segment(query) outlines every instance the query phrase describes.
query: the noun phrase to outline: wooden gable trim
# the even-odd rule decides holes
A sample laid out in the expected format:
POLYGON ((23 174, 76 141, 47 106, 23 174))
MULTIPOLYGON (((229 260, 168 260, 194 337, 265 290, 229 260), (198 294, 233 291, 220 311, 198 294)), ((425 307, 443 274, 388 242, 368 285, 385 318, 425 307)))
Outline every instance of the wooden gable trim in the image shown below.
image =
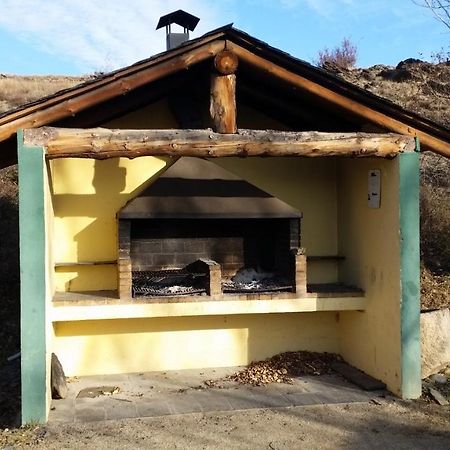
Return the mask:
POLYGON ((414 151, 416 147, 414 137, 394 134, 295 132, 284 132, 269 130, 241 130, 234 134, 216 133, 209 129, 197 130, 114 130, 101 128, 91 129, 79 129, 43 127, 43 128, 24 130, 24 141, 26 145, 45 147, 47 159, 66 158, 83 158, 104 159, 116 157, 136 158, 142 156, 165 156, 178 157, 182 156, 215 158, 220 157, 291 157, 295 156, 310 157, 332 156, 393 158, 400 153, 414 151))
POLYGON ((340 109, 363 118, 368 121, 392 132, 419 137, 422 147, 427 150, 432 150, 445 156, 450 157, 450 143, 436 138, 428 134, 376 110, 347 97, 291 71, 280 66, 230 41, 226 42, 227 49, 233 51, 238 57, 252 66, 282 80, 287 82, 299 89, 309 93, 313 94, 340 109))
POLYGON ((137 66, 118 72, 114 76, 81 86, 77 89, 71 89, 66 93, 55 96, 48 100, 0 118, 0 142, 14 135, 19 128, 36 128, 72 116, 85 109, 113 98, 161 78, 189 68, 194 65, 205 60, 212 58, 224 48, 224 40, 215 40, 190 49, 183 48, 176 52, 171 52, 167 57, 154 59, 141 66, 137 66))

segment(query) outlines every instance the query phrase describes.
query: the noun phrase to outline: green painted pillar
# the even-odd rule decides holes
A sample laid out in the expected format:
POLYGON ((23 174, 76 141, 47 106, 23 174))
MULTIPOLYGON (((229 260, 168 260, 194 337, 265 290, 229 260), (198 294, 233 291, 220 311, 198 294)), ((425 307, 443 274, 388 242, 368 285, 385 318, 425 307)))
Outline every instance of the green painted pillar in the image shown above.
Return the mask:
POLYGON ((47 387, 49 383, 47 372, 46 307, 45 263, 46 259, 44 177, 45 163, 43 147, 25 147, 23 140, 23 134, 20 129, 17 134, 18 138, 19 195, 20 257, 21 297, 21 361, 22 423, 36 422, 43 423, 47 420, 47 387))
POLYGON ((400 220, 401 307, 401 390, 403 398, 417 398, 421 396, 421 362, 420 339, 420 226, 419 203, 420 194, 419 155, 419 146, 417 141, 417 152, 400 154, 399 159, 399 186, 400 220))

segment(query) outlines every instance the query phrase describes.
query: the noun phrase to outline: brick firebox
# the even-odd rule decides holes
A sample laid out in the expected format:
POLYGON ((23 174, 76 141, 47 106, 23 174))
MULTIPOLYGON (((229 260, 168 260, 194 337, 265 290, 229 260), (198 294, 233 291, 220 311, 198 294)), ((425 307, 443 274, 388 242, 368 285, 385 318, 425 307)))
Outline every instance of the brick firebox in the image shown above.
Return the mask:
MULTIPOLYGON (((181 220, 159 219, 145 220, 119 220, 119 294, 122 299, 132 295, 132 272, 183 269, 199 260, 215 262, 219 266, 222 279, 231 278, 239 269, 252 267, 267 272, 275 272, 291 280, 295 292, 306 292, 306 273, 303 260, 306 258, 301 254, 299 232, 300 219, 197 219, 181 220)), ((217 286, 213 291, 218 292, 217 286)))
MULTIPOLYGON (((181 158, 157 180, 123 208, 118 217, 118 289, 120 298, 132 297, 133 281, 132 272, 152 272, 184 269, 197 261, 201 261, 206 272, 214 271, 214 280, 232 278, 240 268, 250 268, 278 274, 289 280, 293 291, 299 294, 306 292, 306 260, 300 249, 300 227, 301 213, 278 199, 208 161, 194 158, 181 158)), ((221 293, 220 286, 209 286, 208 292, 221 293)))

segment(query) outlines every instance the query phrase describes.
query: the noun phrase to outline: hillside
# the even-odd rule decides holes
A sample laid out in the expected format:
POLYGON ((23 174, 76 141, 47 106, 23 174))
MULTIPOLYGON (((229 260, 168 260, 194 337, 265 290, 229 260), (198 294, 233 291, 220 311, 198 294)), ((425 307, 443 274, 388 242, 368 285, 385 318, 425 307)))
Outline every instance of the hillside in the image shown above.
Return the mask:
POLYGON ((87 77, 48 76, 17 76, 0 74, 0 113, 7 111, 21 105, 38 99, 42 97, 47 96, 61 90, 71 87, 84 81, 86 81, 87 77))
POLYGON ((412 59, 408 59, 399 63, 396 67, 378 65, 363 69, 357 68, 343 71, 335 67, 326 67, 332 72, 350 82, 370 91, 375 94, 385 98, 409 110, 420 114, 445 126, 450 127, 450 63, 435 64, 412 59))

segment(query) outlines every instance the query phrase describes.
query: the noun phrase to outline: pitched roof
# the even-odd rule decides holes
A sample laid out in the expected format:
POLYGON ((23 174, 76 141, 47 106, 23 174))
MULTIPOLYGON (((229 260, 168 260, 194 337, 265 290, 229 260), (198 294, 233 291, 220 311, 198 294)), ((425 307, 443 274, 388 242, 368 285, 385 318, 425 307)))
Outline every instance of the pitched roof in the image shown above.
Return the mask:
POLYGON ((18 128, 30 128, 53 124, 107 101, 127 94, 140 87, 190 68, 213 57, 226 46, 237 54, 239 59, 266 76, 290 84, 297 89, 319 98, 328 105, 346 114, 355 115, 382 128, 399 133, 417 135, 421 140, 423 148, 450 156, 450 129, 388 101, 354 85, 324 70, 292 56, 235 28, 230 24, 212 31, 196 39, 191 40, 176 48, 163 52, 124 68, 106 74, 73 87, 24 105, 0 115, 0 166, 12 161, 15 157, 15 134, 18 128))

